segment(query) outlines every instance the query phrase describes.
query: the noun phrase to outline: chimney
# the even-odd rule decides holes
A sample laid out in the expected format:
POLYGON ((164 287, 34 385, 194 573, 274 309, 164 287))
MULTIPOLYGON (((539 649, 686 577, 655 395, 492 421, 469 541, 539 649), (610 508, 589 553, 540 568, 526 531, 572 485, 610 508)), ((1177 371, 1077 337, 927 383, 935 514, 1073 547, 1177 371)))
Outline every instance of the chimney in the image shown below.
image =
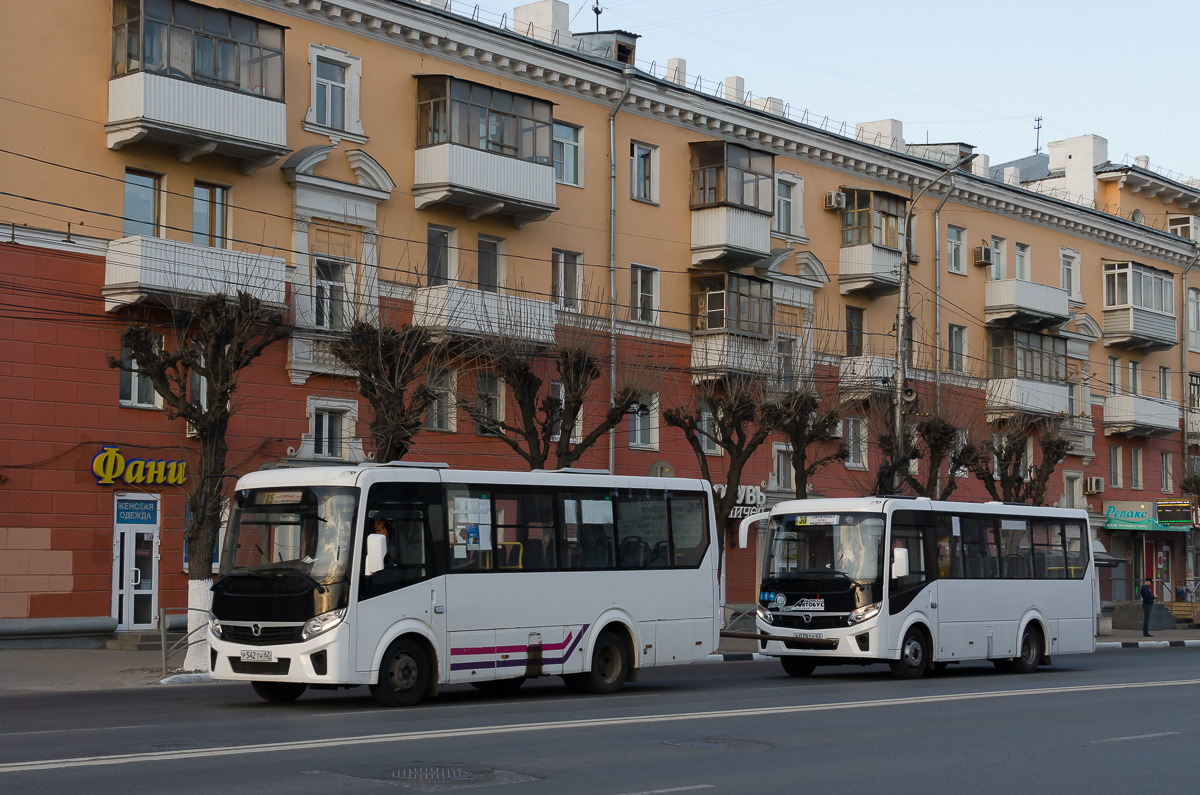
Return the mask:
POLYGON ((856 124, 856 139, 862 142, 898 151, 905 151, 905 146, 903 135, 903 125, 900 120, 892 119, 880 120, 856 124))
POLYGON ((430 6, 439 10, 449 10, 448 8, 450 0, 417 0, 422 4, 430 6))
POLYGON ((1061 172, 1063 180, 1062 189, 1070 195, 1070 200, 1075 201, 1091 202, 1095 200, 1096 192, 1095 166, 1108 161, 1107 139, 1094 135, 1084 135, 1058 141, 1049 142, 1048 147, 1049 162, 1048 167, 1051 172, 1061 172))
POLYGON ((1145 155, 1135 157, 1135 163, 1136 167, 1143 169, 1149 169, 1149 157, 1145 155))
POLYGON ((666 76, 667 80, 682 86, 686 85, 687 75, 687 65, 685 59, 677 58, 672 58, 668 60, 666 76))
POLYGON ((971 162, 971 171, 977 176, 985 178, 989 178, 990 172, 990 159, 988 155, 982 153, 977 155, 975 159, 971 162))
POLYGON ((752 99, 749 104, 753 108, 764 111, 773 115, 782 116, 784 112, 784 103, 781 98, 771 97, 760 98, 752 99))
POLYGON ((724 84, 724 97, 726 100, 740 103, 744 102, 745 96, 745 83, 744 78, 737 76, 725 77, 724 84))
POLYGON ((1008 166, 1003 169, 1003 182, 1008 185, 1019 186, 1021 183, 1021 175, 1020 168, 1015 166, 1008 166))
MULTIPOLYGON (((571 34, 570 45, 580 53, 594 57, 610 59, 631 66, 635 65, 636 53, 636 41, 641 36, 625 31, 611 30, 605 31, 575 33, 571 34)), ((563 35, 558 40, 563 44, 563 35)))
POLYGON ((516 33, 547 42, 569 47, 572 41, 569 25, 569 4, 560 0, 540 0, 515 7, 513 17, 513 28, 516 33))

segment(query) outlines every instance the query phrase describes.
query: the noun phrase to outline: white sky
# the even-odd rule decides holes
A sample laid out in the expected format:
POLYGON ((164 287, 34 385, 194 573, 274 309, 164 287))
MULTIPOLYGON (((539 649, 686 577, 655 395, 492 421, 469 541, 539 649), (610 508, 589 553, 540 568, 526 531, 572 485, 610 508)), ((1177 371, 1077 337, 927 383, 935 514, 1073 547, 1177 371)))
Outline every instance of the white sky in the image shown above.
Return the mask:
MULTIPOLYGON (((992 165, 1032 154, 1035 145, 1034 116, 1044 117, 1041 143, 1092 132, 1108 139, 1110 159, 1146 154, 1153 165, 1200 178, 1200 151, 1195 144, 1200 119, 1193 53, 1200 30, 1200 1, 1174 3, 1059 0, 889 0, 607 0, 600 29, 620 28, 640 34, 637 60, 663 65, 671 57, 686 58, 689 78, 718 82, 728 75, 741 75, 753 96, 776 95, 795 108, 849 123, 887 118, 901 119, 908 142, 965 141, 990 156, 992 165)), ((592 0, 570 0, 573 32, 595 29, 592 0)), ((485 0, 487 8, 505 10, 503 0, 485 0)))

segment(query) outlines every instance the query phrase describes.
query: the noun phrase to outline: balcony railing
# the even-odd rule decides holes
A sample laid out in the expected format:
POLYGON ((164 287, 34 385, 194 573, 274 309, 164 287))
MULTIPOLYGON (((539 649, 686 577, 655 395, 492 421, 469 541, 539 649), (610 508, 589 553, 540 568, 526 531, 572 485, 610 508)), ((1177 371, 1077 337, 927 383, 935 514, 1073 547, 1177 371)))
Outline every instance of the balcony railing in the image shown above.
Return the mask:
POLYGON ((280 258, 191 244, 157 237, 134 236, 111 241, 107 251, 103 292, 106 311, 113 311, 123 306, 149 301, 167 303, 178 297, 197 297, 219 293, 232 296, 240 292, 250 293, 272 307, 281 308, 285 305, 285 261, 280 258))
POLYGON ((1153 436, 1170 434, 1180 430, 1180 409, 1178 403, 1134 395, 1109 395, 1105 397, 1103 423, 1105 435, 1122 434, 1133 436, 1153 436))
POLYGON ((1067 414, 1069 404, 1069 386, 1065 383, 1058 383, 1022 378, 988 379, 986 386, 985 409, 989 419, 1020 414, 1031 414, 1047 416, 1067 414))
POLYGON ((874 395, 884 393, 891 389, 891 384, 895 371, 895 363, 892 358, 877 356, 844 357, 839 364, 839 394, 845 400, 854 401, 867 399, 874 395))
POLYGON ((518 228, 531 221, 543 220, 555 211, 556 184, 553 166, 448 143, 416 149, 413 193, 417 210, 438 203, 446 203, 466 208, 469 220, 496 213, 510 215, 518 228))
POLYGON ((1163 313, 1138 307, 1130 306, 1103 310, 1103 336, 1105 345, 1120 345, 1130 349, 1140 349, 1148 351, 1169 349, 1179 343, 1176 318, 1163 313))
POLYGON ((108 121, 105 128, 110 149, 117 149, 135 141, 146 140, 178 147, 180 161, 187 162, 197 156, 214 152, 243 160, 243 168, 247 173, 272 163, 288 151, 286 132, 286 109, 283 102, 194 82, 146 72, 137 72, 109 80, 108 121))
POLYGON ((691 244, 693 265, 714 260, 731 263, 743 263, 766 257, 771 252, 771 216, 765 214, 731 206, 715 206, 691 210, 691 244))
POLYGON ((1019 279, 1006 279, 987 282, 985 288, 985 319, 990 324, 1044 328, 1064 323, 1069 317, 1068 292, 1060 288, 1019 279))
POLYGON ((549 345, 555 341, 555 306, 549 302, 535 299, 448 285, 416 289, 414 293, 413 325, 429 328, 455 337, 478 338, 507 338, 549 345))
POLYGON ((901 251, 871 244, 853 246, 841 247, 839 257, 839 269, 838 280, 840 293, 844 295, 863 290, 870 292, 873 297, 891 294, 898 291, 901 251))
POLYGON ((696 380, 709 380, 737 374, 759 376, 776 374, 779 360, 774 345, 770 339, 725 332, 705 332, 693 334, 692 339, 691 366, 696 380))

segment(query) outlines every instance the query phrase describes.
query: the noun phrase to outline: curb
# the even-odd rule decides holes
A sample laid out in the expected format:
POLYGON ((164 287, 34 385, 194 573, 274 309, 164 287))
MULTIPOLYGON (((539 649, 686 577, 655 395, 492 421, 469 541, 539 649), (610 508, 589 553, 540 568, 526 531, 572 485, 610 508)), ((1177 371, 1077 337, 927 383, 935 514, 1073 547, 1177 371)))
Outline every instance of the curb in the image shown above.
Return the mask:
POLYGON ((189 673, 173 675, 160 680, 159 684, 166 685, 190 684, 210 683, 212 681, 209 673, 206 672, 202 673, 189 673))
POLYGON ((1168 648, 1187 647, 1200 647, 1200 640, 1164 640, 1163 641, 1113 642, 1096 643, 1095 647, 1097 651, 1107 650, 1132 649, 1168 648))
POLYGON ((756 661, 764 661, 777 659, 771 656, 755 653, 718 653, 708 655, 696 662, 703 663, 756 661))

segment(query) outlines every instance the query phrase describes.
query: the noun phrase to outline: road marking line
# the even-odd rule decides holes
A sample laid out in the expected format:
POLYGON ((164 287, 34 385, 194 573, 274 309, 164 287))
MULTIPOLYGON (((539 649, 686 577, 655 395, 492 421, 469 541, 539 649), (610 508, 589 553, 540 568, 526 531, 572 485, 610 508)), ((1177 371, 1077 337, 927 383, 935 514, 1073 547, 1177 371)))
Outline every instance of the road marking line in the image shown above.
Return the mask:
POLYGON ((716 786, 708 783, 701 785, 696 785, 646 791, 634 793, 626 793, 622 795, 661 795, 665 793, 672 793, 713 788, 716 786))
POLYGON ((8 737, 63 733, 71 733, 105 731, 151 728, 156 728, 162 724, 150 724, 148 725, 135 725, 103 727, 69 728, 50 730, 40 730, 9 732, 0 733, 0 737, 8 737))
POLYGON ((1169 736, 1180 735, 1182 732, 1167 732, 1121 737, 1098 740, 1093 740, 1092 743, 1106 743, 1156 738, 1169 736))
POLYGON ((95 767, 150 762, 333 748, 352 746, 575 729, 582 729, 730 718, 752 717, 847 710, 874 707, 916 705, 1017 697, 1200 685, 1200 679, 1177 680, 1020 689, 813 704, 605 718, 582 719, 353 736, 257 744, 205 749, 180 750, 41 760, 0 764, 0 774, 82 767, 95 767))

